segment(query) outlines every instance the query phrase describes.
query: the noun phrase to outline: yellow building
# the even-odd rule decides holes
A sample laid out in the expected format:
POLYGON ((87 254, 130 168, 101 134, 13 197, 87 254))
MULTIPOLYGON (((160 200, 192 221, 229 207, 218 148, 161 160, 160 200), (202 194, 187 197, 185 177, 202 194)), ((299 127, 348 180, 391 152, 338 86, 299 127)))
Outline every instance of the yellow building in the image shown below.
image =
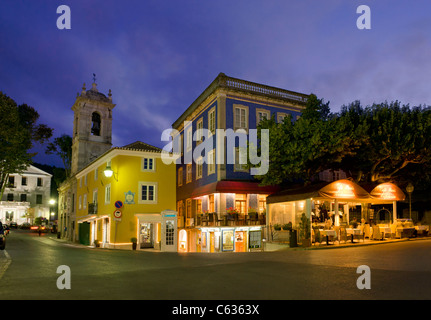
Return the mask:
POLYGON ((136 238, 138 249, 152 248, 163 251, 177 251, 177 213, 174 211, 176 207, 175 164, 168 165, 164 164, 161 158, 161 149, 141 142, 136 142, 124 147, 111 148, 95 160, 76 173, 77 190, 76 195, 76 218, 75 239, 79 239, 80 243, 89 245, 98 244, 102 247, 132 249, 132 238, 136 238))

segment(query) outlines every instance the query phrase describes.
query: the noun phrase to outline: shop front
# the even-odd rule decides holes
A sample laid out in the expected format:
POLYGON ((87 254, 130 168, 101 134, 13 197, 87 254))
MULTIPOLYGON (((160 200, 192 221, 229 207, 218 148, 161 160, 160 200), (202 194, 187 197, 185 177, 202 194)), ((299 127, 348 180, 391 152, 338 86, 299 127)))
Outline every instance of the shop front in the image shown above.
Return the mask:
POLYGON ((101 215, 91 214, 78 219, 78 235, 79 243, 86 245, 93 245, 97 242, 100 247, 110 247, 110 219, 108 215, 101 215))
MULTIPOLYGON (((311 224, 310 229, 317 228, 325 230, 334 228, 338 231, 340 226, 353 230, 359 224, 371 226, 377 224, 382 227, 395 223, 397 219, 397 212, 396 207, 397 201, 404 200, 405 195, 395 184, 387 183, 377 185, 370 193, 352 181, 344 179, 328 183, 320 183, 300 188, 282 191, 267 197, 268 209, 267 224, 272 236, 269 240, 275 242, 281 239, 282 229, 289 224, 295 229, 299 230, 302 215, 305 214, 311 224)), ((357 232, 363 233, 363 230, 357 232)))
POLYGON ((196 235, 197 239, 195 247, 191 248, 191 252, 206 252, 210 253, 219 252, 241 252, 262 251, 262 234, 263 230, 261 226, 250 227, 244 226, 237 227, 204 227, 196 229, 196 235))
POLYGON ((173 252, 177 251, 178 236, 177 223, 177 211, 166 210, 160 213, 136 214, 135 215, 138 221, 137 240, 137 248, 144 250, 147 249, 153 249, 165 252, 173 252))

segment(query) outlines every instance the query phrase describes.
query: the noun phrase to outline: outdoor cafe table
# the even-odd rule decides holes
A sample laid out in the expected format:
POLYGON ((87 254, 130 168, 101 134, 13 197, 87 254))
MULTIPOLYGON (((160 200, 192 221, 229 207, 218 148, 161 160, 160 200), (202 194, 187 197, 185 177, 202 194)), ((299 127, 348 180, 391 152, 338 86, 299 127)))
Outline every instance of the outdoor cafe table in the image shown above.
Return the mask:
POLYGON ((397 235, 399 234, 401 238, 408 238, 412 237, 415 230, 415 228, 413 227, 399 227, 395 229, 397 230, 396 231, 397 235))
POLYGON ((351 236, 351 242, 354 243, 354 237, 355 235, 359 235, 361 234, 361 230, 358 228, 346 228, 346 230, 347 234, 351 236))
POLYGON ((429 226, 425 225, 418 225, 420 226, 415 226, 416 231, 417 229, 418 234, 421 233, 421 234, 426 235, 429 231, 429 226))
POLYGON ((390 227, 380 226, 379 227, 380 233, 383 233, 383 238, 384 238, 386 234, 391 234, 391 229, 390 227))
POLYGON ((329 244, 329 236, 331 236, 336 237, 337 235, 336 231, 335 230, 323 229, 325 230, 320 230, 321 234, 324 236, 326 236, 326 242, 328 246, 329 244))

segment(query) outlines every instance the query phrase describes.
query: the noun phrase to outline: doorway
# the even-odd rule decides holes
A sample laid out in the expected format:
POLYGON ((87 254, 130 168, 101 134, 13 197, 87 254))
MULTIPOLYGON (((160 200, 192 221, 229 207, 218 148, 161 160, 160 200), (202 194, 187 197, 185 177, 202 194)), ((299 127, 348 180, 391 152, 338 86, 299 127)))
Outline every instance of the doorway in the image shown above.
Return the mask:
POLYGON ((140 247, 141 249, 148 248, 154 248, 153 225, 152 223, 141 223, 140 232, 140 247))

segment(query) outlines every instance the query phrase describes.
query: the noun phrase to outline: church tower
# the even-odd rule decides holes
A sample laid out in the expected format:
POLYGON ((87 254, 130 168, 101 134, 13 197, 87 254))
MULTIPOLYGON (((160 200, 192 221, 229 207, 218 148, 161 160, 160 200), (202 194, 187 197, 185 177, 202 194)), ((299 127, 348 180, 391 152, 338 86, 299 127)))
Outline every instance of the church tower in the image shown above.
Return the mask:
POLYGON ((97 85, 94 80, 91 89, 86 90, 85 83, 80 94, 78 93, 76 100, 72 107, 74 114, 73 136, 72 149, 71 176, 75 174, 106 151, 112 147, 112 109, 116 106, 112 102, 112 95, 110 90, 107 98, 103 93, 98 92, 97 85))

